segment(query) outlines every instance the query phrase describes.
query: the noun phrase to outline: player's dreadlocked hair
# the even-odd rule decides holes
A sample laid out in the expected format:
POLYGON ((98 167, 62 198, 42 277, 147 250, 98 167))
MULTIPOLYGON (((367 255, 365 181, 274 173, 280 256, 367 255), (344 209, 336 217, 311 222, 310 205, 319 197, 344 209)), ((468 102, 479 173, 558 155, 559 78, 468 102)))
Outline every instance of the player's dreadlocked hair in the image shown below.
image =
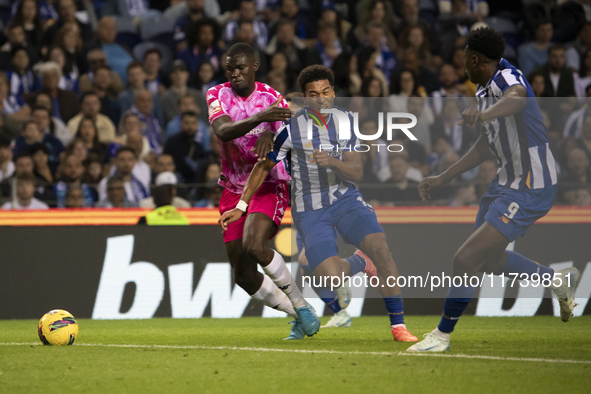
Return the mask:
POLYGON ((312 65, 303 69, 300 74, 298 78, 298 83, 302 92, 305 92, 306 85, 313 82, 325 80, 328 80, 331 86, 334 86, 334 75, 332 70, 322 65, 312 65))
POLYGON ((478 52, 493 60, 500 60, 505 50, 505 41, 502 36, 493 29, 488 27, 485 28, 479 28, 470 32, 467 37, 467 45, 468 49, 478 52))
POLYGON ((255 59, 255 52, 253 48, 249 45, 245 43, 236 43, 229 48, 226 53, 226 57, 231 57, 237 55, 245 55, 249 58, 251 59, 255 59))

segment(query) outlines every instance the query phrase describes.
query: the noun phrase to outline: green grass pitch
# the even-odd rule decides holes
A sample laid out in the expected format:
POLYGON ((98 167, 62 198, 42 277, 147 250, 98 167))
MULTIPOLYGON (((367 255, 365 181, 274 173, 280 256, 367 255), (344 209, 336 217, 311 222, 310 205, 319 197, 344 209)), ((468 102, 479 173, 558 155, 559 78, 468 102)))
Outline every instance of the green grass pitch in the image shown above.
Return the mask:
MULTIPOLYGON (((323 329, 316 336, 300 341, 282 341, 289 333, 288 319, 264 319, 260 318, 179 320, 175 319, 159 319, 132 321, 97 321, 81 319, 79 337, 75 345, 68 347, 41 346, 37 336, 36 321, 0 321, 0 393, 61 393, 65 392, 104 393, 351 393, 591 393, 591 316, 575 318, 565 324, 555 317, 507 318, 488 318, 464 316, 452 337, 452 349, 443 356, 413 356, 402 353, 410 345, 393 342, 386 317, 356 317, 351 328, 323 329), (102 344, 135 346, 96 346, 102 344)), ((439 320, 437 316, 408 316, 408 328, 419 337, 433 329, 439 320)))

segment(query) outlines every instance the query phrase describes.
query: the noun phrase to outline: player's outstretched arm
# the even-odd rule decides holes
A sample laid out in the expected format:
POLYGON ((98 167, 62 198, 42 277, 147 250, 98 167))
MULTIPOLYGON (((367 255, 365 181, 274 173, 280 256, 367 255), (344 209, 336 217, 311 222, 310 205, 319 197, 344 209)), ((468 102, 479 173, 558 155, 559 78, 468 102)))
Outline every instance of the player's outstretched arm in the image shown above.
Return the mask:
POLYGON ((324 167, 330 168, 342 179, 349 181, 356 182, 360 180, 363 174, 363 171, 360 154, 359 152, 343 152, 343 160, 340 160, 329 155, 326 151, 321 151, 315 148, 313 155, 317 165, 324 167))
POLYGON ((246 182, 240 201, 235 208, 224 213, 221 217, 218 222, 224 231, 227 230, 227 226, 231 223, 237 221, 245 213, 249 203, 258 190, 273 167, 277 164, 272 160, 267 160, 263 161, 260 161, 256 163, 246 182))
POLYGON ((482 132, 476 142, 464 156, 440 175, 425 178, 418 186, 419 193, 423 201, 426 201, 430 196, 429 191, 434 188, 438 187, 459 175, 476 167, 486 160, 491 154, 488 144, 488 138, 486 134, 482 132))
POLYGON ((244 120, 233 122, 229 116, 223 116, 217 119, 213 122, 212 126, 217 137, 223 142, 228 142, 245 135, 261 123, 270 122, 284 121, 289 119, 291 115, 290 109, 288 108, 279 107, 278 105, 283 99, 283 97, 279 97, 273 104, 264 110, 255 114, 244 120))

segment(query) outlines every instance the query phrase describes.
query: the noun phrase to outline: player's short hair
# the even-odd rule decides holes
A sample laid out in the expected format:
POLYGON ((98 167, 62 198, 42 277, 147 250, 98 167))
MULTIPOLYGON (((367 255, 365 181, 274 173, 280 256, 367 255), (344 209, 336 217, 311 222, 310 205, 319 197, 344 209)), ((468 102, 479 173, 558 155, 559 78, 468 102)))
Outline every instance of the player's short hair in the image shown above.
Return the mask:
POLYGON ((479 53, 492 60, 500 60, 505 50, 505 41, 503 37, 493 29, 489 27, 481 27, 470 32, 467 36, 466 40, 468 49, 479 53))
POLYGON ((303 69, 300 74, 298 78, 298 84, 302 92, 306 92, 305 91, 307 84, 318 81, 328 80, 331 86, 334 86, 334 75, 332 70, 322 65, 312 65, 303 69))
POLYGON ((255 58, 255 52, 253 48, 249 45, 245 43, 236 43, 229 48, 226 53, 226 57, 231 57, 239 55, 245 55, 249 58, 254 60, 255 58))

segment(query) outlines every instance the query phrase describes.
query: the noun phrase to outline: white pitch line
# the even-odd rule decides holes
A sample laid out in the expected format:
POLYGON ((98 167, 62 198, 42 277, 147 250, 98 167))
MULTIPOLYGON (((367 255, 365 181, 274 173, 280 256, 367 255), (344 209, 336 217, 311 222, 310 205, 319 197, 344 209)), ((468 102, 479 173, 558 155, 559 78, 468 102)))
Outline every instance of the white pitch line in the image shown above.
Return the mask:
MULTIPOLYGON (((587 360, 559 359, 535 358, 506 357, 494 356, 439 353, 419 353, 397 352, 375 352, 353 351, 321 350, 299 349, 266 348, 244 347, 218 346, 185 345, 187 346, 175 345, 146 345, 124 344, 99 344, 79 343, 74 346, 95 347, 135 348, 172 349, 203 350, 224 350, 243 351, 266 352, 283 352, 312 354, 316 353, 321 354, 369 355, 404 356, 451 358, 474 359, 500 361, 535 362, 577 364, 591 364, 591 361, 587 360)), ((0 343, 0 346, 43 346, 42 344, 35 342, 33 343, 0 343)))

